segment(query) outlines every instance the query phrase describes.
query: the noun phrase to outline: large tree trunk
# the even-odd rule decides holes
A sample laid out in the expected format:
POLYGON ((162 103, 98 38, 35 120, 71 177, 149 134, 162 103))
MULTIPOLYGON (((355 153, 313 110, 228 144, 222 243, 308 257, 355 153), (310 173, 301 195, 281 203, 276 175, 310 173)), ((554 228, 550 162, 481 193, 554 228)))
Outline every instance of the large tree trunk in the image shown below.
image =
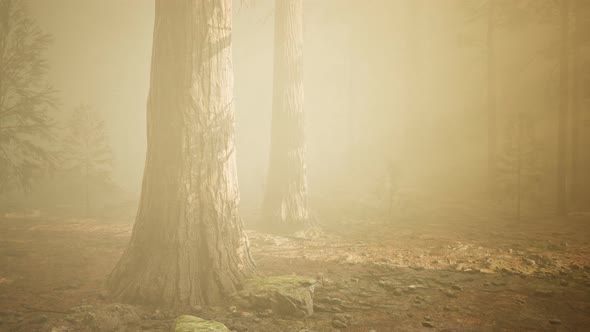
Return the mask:
POLYGON ((496 73, 494 52, 495 52, 494 38, 495 14, 496 0, 489 0, 489 7, 487 27, 486 45, 487 59, 487 103, 488 125, 488 190, 490 194, 490 197, 495 198, 496 180, 496 170, 497 166, 496 151, 497 134, 496 125, 497 120, 496 115, 496 73))
POLYGON ((567 157, 566 149, 567 133, 567 117, 569 102, 569 54, 568 50, 569 42, 569 9, 570 5, 569 0, 561 0, 560 19, 561 17, 560 28, 560 82, 558 126, 558 163, 557 186, 557 207, 558 215, 562 216, 566 216, 567 212, 567 175, 566 171, 567 157))
POLYGON ((304 128, 304 115, 303 108, 304 94, 302 78, 303 54, 303 0, 276 0, 275 5, 275 30, 274 83, 271 140, 267 186, 263 206, 263 219, 267 226, 283 231, 294 231, 307 227, 310 219, 308 210, 305 153, 304 128))
POLYGON ((169 0, 157 0, 154 33, 150 90, 147 107, 147 131, 148 145, 140 205, 129 246, 107 281, 107 285, 115 297, 130 302, 164 305, 187 305, 216 303, 229 293, 236 290, 242 278, 254 271, 248 244, 238 212, 239 195, 236 170, 234 140, 233 82, 231 41, 232 21, 232 0, 173 1, 169 0))

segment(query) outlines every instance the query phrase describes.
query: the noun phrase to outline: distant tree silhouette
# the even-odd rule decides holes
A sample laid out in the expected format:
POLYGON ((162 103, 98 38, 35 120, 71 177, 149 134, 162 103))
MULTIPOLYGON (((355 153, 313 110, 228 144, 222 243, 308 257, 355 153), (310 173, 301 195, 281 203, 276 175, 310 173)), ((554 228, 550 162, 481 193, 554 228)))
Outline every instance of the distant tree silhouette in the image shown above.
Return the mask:
POLYGON ((51 36, 42 32, 38 25, 31 19, 23 1, 15 0, 0 0, 0 191, 13 185, 27 189, 32 179, 53 164, 53 154, 48 150, 46 142, 53 140, 52 122, 48 112, 56 106, 55 91, 46 82, 48 65, 43 55, 51 41, 51 36))
POLYGON ((103 183, 109 181, 112 169, 113 160, 111 148, 108 142, 103 121, 94 110, 84 104, 75 109, 68 127, 68 132, 64 142, 63 155, 64 167, 67 172, 81 177, 84 185, 85 203, 85 211, 88 215, 90 203, 89 201, 90 191, 90 185, 94 183, 103 183))
POLYGON ((540 192, 541 182, 543 171, 539 162, 540 152, 540 147, 534 136, 534 120, 529 116, 523 114, 519 114, 509 120, 506 129, 506 133, 502 151, 498 157, 495 173, 497 174, 498 192, 504 199, 514 202, 515 212, 515 216, 517 220, 521 221, 523 201, 536 198, 534 194, 540 192))

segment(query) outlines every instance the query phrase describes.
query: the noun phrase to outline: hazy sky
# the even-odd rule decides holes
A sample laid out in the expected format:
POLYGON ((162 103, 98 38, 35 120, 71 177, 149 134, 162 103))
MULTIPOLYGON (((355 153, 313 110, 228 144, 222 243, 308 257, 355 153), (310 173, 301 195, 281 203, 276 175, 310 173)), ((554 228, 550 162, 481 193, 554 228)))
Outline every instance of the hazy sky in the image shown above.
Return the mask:
POLYGON ((136 190, 141 177, 145 151, 145 108, 148 91, 154 8, 153 1, 139 0, 54 0, 48 1, 32 0, 29 4, 42 29, 54 36, 54 41, 47 53, 50 65, 50 80, 59 91, 62 104, 60 111, 66 116, 73 108, 81 103, 89 104, 103 116, 116 159, 114 180, 124 185, 127 189, 136 190))
MULTIPOLYGON (((419 178, 431 188, 436 181, 457 182, 450 176, 460 167, 468 185, 476 184, 486 173, 486 83, 485 20, 467 26, 463 11, 452 1, 424 1, 418 20, 407 16, 406 2, 381 0, 363 1, 308 0, 304 2, 304 76, 308 171, 311 195, 316 194, 319 183, 339 186, 352 167, 377 186, 382 180, 388 157, 397 155, 414 162, 406 174, 409 183, 419 178), (408 73, 405 57, 408 36, 414 36, 417 45, 416 72, 408 73), (416 107, 412 113, 406 111, 408 77, 418 81, 416 107), (403 151, 403 126, 410 128, 413 122, 416 126, 412 138, 413 148, 403 151), (350 153, 351 141, 357 145, 358 150, 350 153), (347 158, 354 154, 357 164, 347 158)), ((143 171, 146 142, 145 125, 155 2, 147 0, 30 0, 29 5, 43 30, 53 35, 55 40, 48 52, 51 80, 60 91, 64 116, 80 103, 92 105, 104 118, 115 156, 114 180, 130 192, 139 192, 143 171)), ((236 139, 239 182, 243 200, 259 199, 265 182, 270 135, 273 45, 273 0, 235 0, 233 37, 236 113, 236 139)), ((532 21, 520 28, 496 31, 497 91, 497 109, 502 119, 522 109, 538 114, 540 133, 547 137, 546 150, 550 153, 555 146, 556 87, 555 60, 534 56, 539 49, 558 40, 556 25, 537 25, 532 21), (539 59, 526 67, 529 58, 539 59)))

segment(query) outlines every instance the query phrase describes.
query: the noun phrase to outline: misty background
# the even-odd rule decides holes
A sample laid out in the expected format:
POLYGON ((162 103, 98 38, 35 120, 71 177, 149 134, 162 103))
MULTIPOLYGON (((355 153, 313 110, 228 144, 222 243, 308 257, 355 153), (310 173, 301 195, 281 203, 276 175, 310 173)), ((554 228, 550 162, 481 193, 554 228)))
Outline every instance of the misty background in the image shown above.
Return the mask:
MULTIPOLYGON (((397 1, 379 0, 363 1, 309 0, 304 2, 304 80, 309 190, 312 209, 329 210, 331 206, 359 211, 381 210, 394 187, 400 206, 415 206, 418 199, 443 200, 485 198, 487 172, 486 55, 486 21, 482 16, 479 1, 397 1)), ((149 85, 154 9, 153 0, 107 0, 101 1, 54 0, 28 2, 33 16, 43 31, 52 35, 54 39, 46 54, 50 67, 48 80, 59 92, 60 104, 55 116, 64 123, 78 104, 89 104, 105 121, 105 131, 113 153, 112 180, 125 200, 135 201, 139 196, 146 149, 146 103, 149 85)), ((534 123, 531 134, 540 175, 535 192, 540 193, 531 204, 549 210, 553 209, 556 183, 559 85, 558 57, 559 29, 558 9, 550 0, 538 1, 538 12, 525 7, 526 1, 515 3, 511 11, 519 23, 498 25, 495 34, 496 97, 499 154, 510 137, 510 126, 518 114, 523 114, 534 123)), ((243 210, 255 211, 260 206, 265 182, 270 138, 273 44, 273 0, 236 0, 234 10, 233 44, 236 110, 236 143, 243 210)), ((583 74, 582 122, 586 129, 590 120, 588 109, 588 46, 581 49, 583 74)), ((590 154, 582 151, 581 165, 590 165, 590 154)), ((582 142, 589 142, 587 129, 578 138, 582 142)), ((583 188, 590 188, 590 177, 585 175, 583 188)))

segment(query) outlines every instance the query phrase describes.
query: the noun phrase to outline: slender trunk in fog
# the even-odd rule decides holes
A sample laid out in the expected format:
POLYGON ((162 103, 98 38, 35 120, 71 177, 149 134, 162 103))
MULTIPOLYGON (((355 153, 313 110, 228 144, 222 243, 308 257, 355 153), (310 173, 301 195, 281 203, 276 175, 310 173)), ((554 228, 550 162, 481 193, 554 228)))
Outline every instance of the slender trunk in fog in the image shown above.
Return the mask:
POLYGON ((573 70, 572 75, 572 140, 571 185, 570 190, 570 195, 575 209, 577 207, 579 192, 579 167, 578 163, 580 162, 579 153, 579 137, 580 117, 580 83, 580 77, 579 73, 581 69, 580 66, 580 39, 582 38, 581 25, 581 17, 580 13, 582 0, 574 0, 574 7, 572 11, 574 18, 574 29, 572 51, 573 70))
POLYGON ((497 139, 496 126, 496 73, 494 52, 495 48, 494 41, 495 0, 489 0, 489 1, 486 43, 487 59, 487 103, 488 125, 488 190, 490 194, 490 197, 495 197, 496 177, 496 169, 497 165, 496 156, 496 143, 497 139))
POLYGON ((218 303, 225 296, 235 291, 242 278, 254 271, 247 240, 238 211, 239 194, 237 180, 234 143, 233 78, 231 41, 232 23, 232 0, 173 1, 157 0, 156 4, 150 90, 147 106, 147 138, 148 144, 140 204, 129 246, 108 279, 107 285, 114 296, 128 302, 164 305, 186 305, 218 303))
POLYGON ((519 113, 517 121, 517 209, 517 221, 521 221, 521 211, 522 189, 522 134, 524 123, 523 124, 522 114, 519 113))
POLYGON ((569 14, 570 0, 561 0, 560 19, 560 82, 558 128, 558 154, 557 189, 557 207, 558 215, 563 216, 567 216, 567 175, 566 171, 567 157, 566 149, 567 131, 567 119, 569 96, 569 56, 568 52, 569 42, 569 14))
POLYGON ((293 231, 306 228, 310 219, 308 210, 305 153, 304 120, 304 95, 302 75, 303 59, 303 0, 276 0, 275 5, 274 80, 271 133, 271 142, 267 185, 262 211, 264 222, 267 226, 283 231, 293 231))

